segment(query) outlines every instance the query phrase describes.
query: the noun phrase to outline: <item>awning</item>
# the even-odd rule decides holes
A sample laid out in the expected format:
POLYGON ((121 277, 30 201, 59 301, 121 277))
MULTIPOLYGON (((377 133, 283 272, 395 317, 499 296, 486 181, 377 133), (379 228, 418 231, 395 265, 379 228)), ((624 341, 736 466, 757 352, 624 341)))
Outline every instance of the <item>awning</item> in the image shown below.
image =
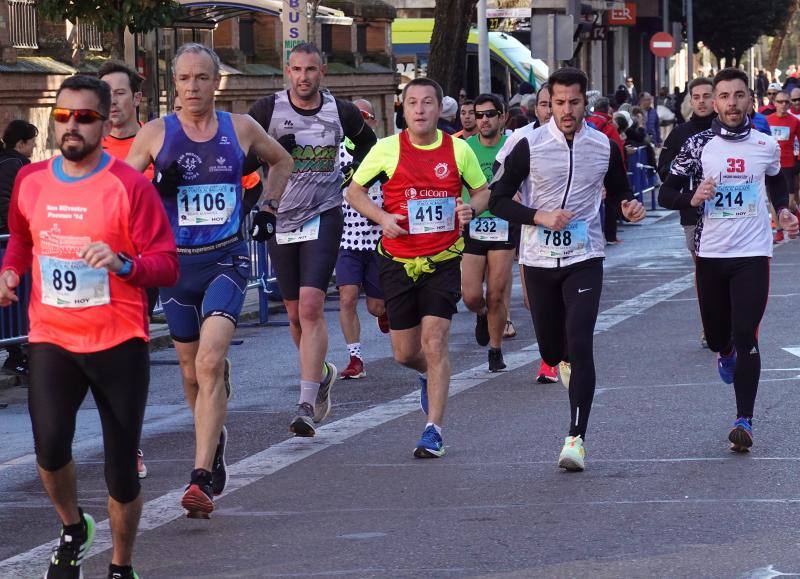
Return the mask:
MULTIPOLYGON (((220 2, 211 2, 207 0, 177 0, 178 3, 187 9, 188 15, 180 20, 179 26, 187 26, 193 23, 199 25, 211 23, 215 24, 227 19, 244 15, 249 12, 257 12, 269 14, 275 16, 280 16, 283 6, 283 2, 279 0, 224 0, 220 2)), ((342 11, 323 6, 319 6, 317 10, 317 21, 326 24, 349 26, 353 23, 352 18, 345 16, 342 11)))

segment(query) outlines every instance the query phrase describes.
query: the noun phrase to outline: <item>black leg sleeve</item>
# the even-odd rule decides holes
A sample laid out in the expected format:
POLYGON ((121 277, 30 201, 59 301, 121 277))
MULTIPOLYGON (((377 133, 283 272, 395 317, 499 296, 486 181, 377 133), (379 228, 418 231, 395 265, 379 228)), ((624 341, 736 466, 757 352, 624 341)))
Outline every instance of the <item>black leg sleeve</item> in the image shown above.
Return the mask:
POLYGON ((566 339, 565 332, 565 307, 562 299, 560 278, 561 270, 523 266, 523 271, 525 278, 525 286, 538 345, 541 356, 545 363, 551 366, 555 366, 564 359, 566 339))

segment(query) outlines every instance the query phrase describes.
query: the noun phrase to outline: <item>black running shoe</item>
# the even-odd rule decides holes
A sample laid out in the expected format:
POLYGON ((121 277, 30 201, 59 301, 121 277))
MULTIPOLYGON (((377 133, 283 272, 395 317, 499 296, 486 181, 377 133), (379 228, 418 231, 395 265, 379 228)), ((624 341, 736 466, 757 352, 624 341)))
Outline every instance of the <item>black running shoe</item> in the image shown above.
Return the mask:
POLYGON ((212 465, 212 491, 215 496, 222 494, 227 482, 228 475, 226 470, 225 453, 227 442, 227 428, 223 425, 212 465))
POLYGON ((289 430, 297 436, 300 437, 311 437, 315 436, 314 409, 311 404, 305 402, 298 405, 296 415, 290 424, 289 430))
POLYGON ((138 574, 134 571, 132 567, 128 566, 123 568, 110 565, 108 574, 106 579, 139 579, 138 574))
POLYGON ((83 524, 82 533, 66 533, 63 526, 61 532, 59 546, 53 550, 49 567, 44 576, 45 579, 79 579, 83 577, 81 566, 83 561, 92 545, 95 532, 95 521, 90 515, 86 514, 79 508, 80 517, 83 524))
POLYGON ((488 324, 488 315, 476 315, 475 336, 476 341, 479 345, 484 347, 489 344, 490 338, 488 324))
POLYGON ((502 351, 499 349, 490 349, 488 352, 488 364, 490 372, 499 372, 506 369, 506 365, 504 362, 502 351))

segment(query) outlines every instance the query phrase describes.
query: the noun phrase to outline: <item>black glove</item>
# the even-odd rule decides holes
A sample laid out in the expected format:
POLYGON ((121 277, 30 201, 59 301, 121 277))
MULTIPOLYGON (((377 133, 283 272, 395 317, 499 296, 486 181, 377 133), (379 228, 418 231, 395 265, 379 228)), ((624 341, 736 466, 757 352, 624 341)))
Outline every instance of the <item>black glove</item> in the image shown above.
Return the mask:
POLYGON ((341 189, 345 189, 349 186, 352 181, 353 176, 357 168, 357 166, 352 162, 350 162, 341 167, 342 177, 343 175, 343 180, 341 185, 341 189))
POLYGON ((183 177, 182 169, 175 159, 167 168, 162 171, 154 178, 153 183, 159 194, 165 198, 176 198, 178 194, 178 186, 183 177))
POLYGON ((297 145, 294 134, 286 134, 277 139, 277 141, 291 156, 297 145))
POLYGON ((247 175, 256 171, 260 168, 262 164, 260 159, 254 152, 250 151, 244 160, 242 174, 247 175))
POLYGON ((274 235, 276 227, 276 217, 273 213, 265 211, 258 211, 253 218, 250 232, 252 240, 259 242, 267 241, 269 239, 274 235))

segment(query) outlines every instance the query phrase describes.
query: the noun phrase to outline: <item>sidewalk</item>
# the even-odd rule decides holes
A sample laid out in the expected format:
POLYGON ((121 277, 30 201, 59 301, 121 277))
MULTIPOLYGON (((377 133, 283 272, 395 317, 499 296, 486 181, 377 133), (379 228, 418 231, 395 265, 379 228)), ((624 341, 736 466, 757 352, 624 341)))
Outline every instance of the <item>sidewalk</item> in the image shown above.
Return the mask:
MULTIPOLYGON (((168 327, 165 323, 150 323, 150 349, 155 350, 169 347, 171 343, 168 327)), ((240 318, 240 322, 250 322, 259 320, 259 297, 257 289, 247 293, 240 318)), ((24 384, 25 380, 15 375, 0 373, 0 390, 11 388, 19 385, 24 384)), ((282 302, 269 301, 269 314, 271 315, 285 311, 282 302)), ((5 360, 5 354, 0 359, 0 364, 5 360)))

